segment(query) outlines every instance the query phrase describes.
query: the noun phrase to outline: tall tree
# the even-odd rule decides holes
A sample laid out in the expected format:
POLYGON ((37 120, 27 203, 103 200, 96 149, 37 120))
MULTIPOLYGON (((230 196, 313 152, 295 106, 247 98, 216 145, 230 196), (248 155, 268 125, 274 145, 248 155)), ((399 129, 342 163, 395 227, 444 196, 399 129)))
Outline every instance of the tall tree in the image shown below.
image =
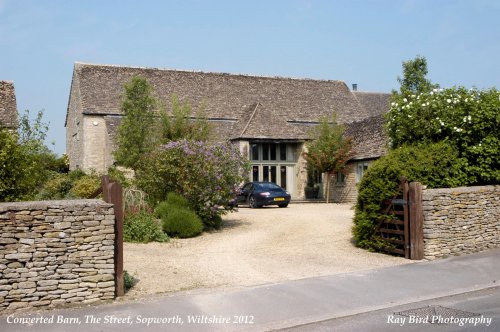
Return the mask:
POLYGON ((326 189, 327 196, 326 199, 328 204, 330 196, 330 181, 331 177, 334 173, 343 172, 349 159, 353 157, 352 144, 352 138, 344 136, 345 128, 337 123, 335 113, 330 117, 321 117, 319 125, 312 129, 310 135, 311 140, 306 143, 307 151, 303 155, 310 165, 320 172, 327 174, 326 189))
POLYGON ((176 95, 172 95, 172 112, 168 113, 164 107, 161 113, 161 118, 160 139, 162 144, 165 144, 169 142, 184 139, 202 141, 207 141, 210 136, 212 128, 208 120, 204 115, 204 108, 203 104, 199 106, 199 110, 194 119, 193 118, 191 105, 187 102, 181 103, 176 95))
POLYGON ((402 79, 399 75, 397 79, 400 84, 400 93, 404 95, 418 94, 424 92, 428 92, 435 88, 439 87, 439 85, 433 83, 428 79, 426 77, 428 73, 427 65, 427 61, 425 57, 417 55, 415 59, 406 61, 403 61, 402 65, 403 73, 402 79))
POLYGON ((40 186, 55 172, 60 170, 60 163, 61 159, 44 144, 44 140, 48 129, 48 125, 42 121, 43 111, 38 112, 36 117, 32 122, 29 115, 29 110, 26 110, 24 114, 20 116, 20 120, 17 133, 0 127, 0 201, 14 201, 34 199, 36 193, 40 186))
POLYGON ((154 127, 154 111, 157 106, 157 101, 152 95, 152 87, 143 77, 135 76, 124 87, 125 90, 121 107, 123 118, 118 129, 117 136, 117 143, 118 147, 114 154, 117 164, 136 170, 140 159, 144 154, 150 152, 154 148, 156 137, 154 127))

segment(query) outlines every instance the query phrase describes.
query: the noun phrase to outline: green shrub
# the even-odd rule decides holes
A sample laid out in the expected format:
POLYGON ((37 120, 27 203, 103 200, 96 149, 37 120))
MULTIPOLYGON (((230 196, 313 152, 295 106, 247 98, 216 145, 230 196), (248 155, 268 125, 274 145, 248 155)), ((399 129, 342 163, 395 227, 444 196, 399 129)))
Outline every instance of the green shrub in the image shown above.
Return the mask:
POLYGON ((129 242, 135 242, 146 243, 154 241, 157 242, 164 242, 168 241, 168 236, 165 235, 161 229, 161 225, 154 217, 154 216, 143 211, 135 214, 131 213, 126 214, 125 216, 123 233, 124 241, 129 242))
POLYGON ((183 238, 195 237, 202 233, 203 229, 203 224, 200 218, 194 211, 186 209, 181 207, 171 206, 166 217, 162 219, 163 223, 163 231, 172 236, 183 238))
POLYGON ((175 193, 167 193, 167 197, 166 201, 161 202, 155 207, 154 214, 157 218, 164 219, 167 217, 169 210, 176 208, 181 208, 191 210, 189 203, 185 198, 175 193))
POLYGON ((77 194, 72 192, 72 188, 74 187, 76 182, 86 176, 87 176, 83 171, 79 170, 75 170, 68 173, 54 173, 40 188, 36 196, 36 199, 43 200, 54 200, 63 199, 80 198, 83 196, 78 196, 77 194))
POLYGON ((386 199, 392 199, 398 191, 399 179, 402 175, 410 181, 418 181, 430 188, 449 187, 456 187, 467 183, 467 177, 464 170, 466 162, 465 158, 459 158, 456 150, 445 142, 441 142, 424 146, 403 146, 391 151, 385 156, 371 164, 359 185, 359 192, 354 221, 353 233, 357 246, 373 250, 389 245, 376 235, 376 227, 383 216, 379 215, 382 202, 386 199))
POLYGON ((126 292, 132 288, 136 283, 137 285, 138 280, 134 277, 127 272, 129 271, 124 271, 124 282, 125 292, 126 292))
POLYGON ((166 202, 170 205, 183 208, 190 209, 192 208, 188 200, 184 197, 178 194, 171 192, 167 194, 167 197, 166 202))
POLYGON ((90 198, 93 193, 101 186, 101 180, 99 176, 94 173, 89 174, 91 175, 84 175, 74 182, 74 184, 70 191, 70 194, 78 198, 90 198))
POLYGON ((167 217, 169 209, 171 208, 169 204, 165 201, 163 201, 158 204, 154 210, 154 216, 158 218, 163 220, 164 219, 167 217))
POLYGON ((221 216, 219 215, 213 215, 211 219, 209 225, 210 223, 210 228, 212 228, 218 230, 222 228, 223 224, 223 220, 221 216))
POLYGON ((159 218, 162 219, 163 229, 168 235, 182 238, 198 236, 203 230, 203 223, 199 217, 190 207, 188 200, 177 194, 172 192, 167 194, 167 198, 166 201, 160 202, 156 207, 154 211, 154 215, 159 218))
POLYGON ((132 170, 128 170, 121 167, 120 167, 113 166, 108 168, 108 174, 110 178, 111 181, 118 182, 121 184, 123 188, 128 188, 132 186, 133 172, 132 170))
POLYGON ((76 170, 70 171, 67 175, 71 182, 73 183, 77 180, 81 178, 87 174, 82 170, 78 169, 76 170))
POLYGON ((57 174, 44 183, 37 196, 37 199, 44 200, 53 200, 64 199, 68 194, 72 188, 73 184, 70 178, 67 174, 57 174))

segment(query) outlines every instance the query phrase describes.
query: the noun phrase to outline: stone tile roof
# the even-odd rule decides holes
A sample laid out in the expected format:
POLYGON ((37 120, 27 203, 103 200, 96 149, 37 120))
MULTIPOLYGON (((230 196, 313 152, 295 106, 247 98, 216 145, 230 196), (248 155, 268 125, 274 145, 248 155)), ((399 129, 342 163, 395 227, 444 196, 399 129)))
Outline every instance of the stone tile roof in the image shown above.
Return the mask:
POLYGON ((15 93, 14 86, 13 82, 9 81, 0 81, 0 125, 9 128, 17 128, 18 124, 18 119, 16 99, 15 93))
POLYGON ((379 93, 367 92, 353 91, 354 95, 364 109, 372 116, 386 113, 390 108, 390 98, 391 94, 387 93, 379 93))
POLYGON ((355 153, 354 160, 369 159, 377 158, 386 154, 387 150, 388 139, 384 127, 384 114, 379 114, 360 121, 353 122, 346 125, 345 135, 353 138, 353 149, 355 153))
POLYGON ((301 140, 306 139, 310 123, 317 122, 320 117, 336 112, 338 121, 344 123, 358 121, 370 116, 388 111, 388 107, 384 109, 378 103, 375 107, 364 102, 369 97, 378 102, 377 94, 352 93, 343 81, 302 79, 275 77, 266 77, 234 74, 199 72, 163 69, 75 63, 73 80, 78 82, 82 109, 85 114, 115 115, 120 113, 120 103, 124 85, 135 75, 139 75, 147 79, 153 87, 155 96, 163 102, 168 110, 171 105, 170 100, 173 93, 182 101, 189 101, 195 113, 199 104, 205 104, 205 114, 218 130, 219 139, 249 138, 301 140))

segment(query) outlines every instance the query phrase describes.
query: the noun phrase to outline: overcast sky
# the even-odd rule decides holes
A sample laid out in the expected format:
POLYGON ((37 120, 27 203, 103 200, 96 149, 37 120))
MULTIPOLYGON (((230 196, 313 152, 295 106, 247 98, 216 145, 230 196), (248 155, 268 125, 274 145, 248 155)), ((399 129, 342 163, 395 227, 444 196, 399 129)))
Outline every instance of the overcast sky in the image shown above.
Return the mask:
POLYGON ((52 149, 59 154, 65 153, 65 132, 64 123, 74 62, 125 65, 290 77, 342 80, 349 86, 355 82, 362 91, 388 92, 398 87, 396 77, 401 74, 401 63, 420 54, 428 59, 429 78, 443 87, 458 85, 482 88, 499 87, 500 73, 500 0, 412 0, 346 1, 328 0, 240 0, 217 1, 165 0, 121 1, 115 0, 0 0, 0 80, 14 80, 19 111, 30 110, 33 114, 44 108, 46 121, 50 123, 48 142, 56 142, 52 149))

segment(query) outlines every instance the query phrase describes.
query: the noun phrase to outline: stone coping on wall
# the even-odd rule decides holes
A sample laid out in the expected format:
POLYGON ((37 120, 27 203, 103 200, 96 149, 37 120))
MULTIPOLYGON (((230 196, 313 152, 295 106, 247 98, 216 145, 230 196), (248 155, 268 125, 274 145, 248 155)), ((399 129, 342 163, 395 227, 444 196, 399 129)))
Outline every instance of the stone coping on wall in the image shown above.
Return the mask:
POLYGON ((479 186, 463 187, 449 188, 427 189, 423 189, 423 199, 426 200, 426 198, 438 195, 447 194, 455 194, 455 195, 467 193, 478 193, 494 191, 500 191, 500 185, 489 185, 487 186, 479 186))
POLYGON ((42 210, 47 210, 48 208, 75 207, 87 207, 91 206, 112 207, 114 204, 107 203, 101 200, 97 199, 80 199, 76 200, 62 200, 40 201, 34 201, 12 202, 4 202, 0 203, 0 212, 10 211, 33 210, 37 209, 42 210))

